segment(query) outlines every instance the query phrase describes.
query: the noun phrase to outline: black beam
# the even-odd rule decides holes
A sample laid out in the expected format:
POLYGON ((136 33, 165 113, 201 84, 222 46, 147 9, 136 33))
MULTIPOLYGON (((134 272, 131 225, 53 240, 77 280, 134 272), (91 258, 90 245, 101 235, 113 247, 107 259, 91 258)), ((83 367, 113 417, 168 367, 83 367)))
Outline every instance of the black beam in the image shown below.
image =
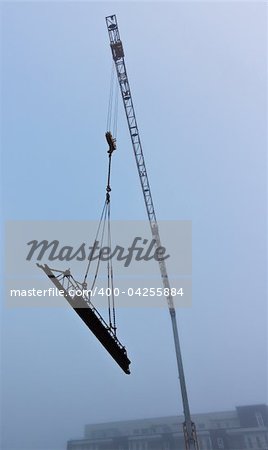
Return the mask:
POLYGON ((131 362, 128 358, 126 350, 114 334, 101 316, 96 314, 97 310, 93 306, 91 307, 82 297, 78 296, 71 297, 68 292, 63 286, 56 276, 54 275, 52 270, 45 264, 44 266, 37 264, 46 274, 51 280, 55 286, 59 291, 63 291, 63 295, 73 309, 83 321, 113 358, 126 374, 130 374, 129 366, 131 362))

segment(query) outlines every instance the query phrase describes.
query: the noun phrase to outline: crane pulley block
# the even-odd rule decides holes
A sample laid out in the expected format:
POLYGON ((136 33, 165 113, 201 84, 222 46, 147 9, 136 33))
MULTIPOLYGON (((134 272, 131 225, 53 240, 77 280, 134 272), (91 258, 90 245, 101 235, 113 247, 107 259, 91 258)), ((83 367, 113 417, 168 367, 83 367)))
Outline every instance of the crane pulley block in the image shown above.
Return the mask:
POLYGON ((105 134, 106 140, 109 146, 109 148, 108 153, 111 154, 115 149, 116 151, 116 139, 114 138, 113 137, 111 132, 109 131, 108 130, 105 134))
POLYGON ((124 53, 122 43, 123 42, 119 41, 118 42, 111 44, 112 54, 113 54, 113 58, 116 62, 119 59, 124 57, 124 53))

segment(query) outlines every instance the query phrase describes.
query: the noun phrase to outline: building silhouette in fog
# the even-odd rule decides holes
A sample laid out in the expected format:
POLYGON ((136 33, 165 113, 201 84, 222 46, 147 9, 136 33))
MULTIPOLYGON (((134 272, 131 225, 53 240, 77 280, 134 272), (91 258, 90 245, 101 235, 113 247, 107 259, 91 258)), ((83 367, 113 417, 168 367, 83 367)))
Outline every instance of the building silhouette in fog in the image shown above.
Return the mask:
MULTIPOLYGON (((70 440, 67 444, 67 450, 172 450, 185 449, 182 428, 183 416, 170 416, 165 417, 85 425, 85 438, 77 440, 70 440)), ((231 450, 259 449, 268 450, 268 405, 261 405, 239 406, 234 410, 221 412, 196 414, 192 416, 197 428, 200 450, 233 449, 231 450)))

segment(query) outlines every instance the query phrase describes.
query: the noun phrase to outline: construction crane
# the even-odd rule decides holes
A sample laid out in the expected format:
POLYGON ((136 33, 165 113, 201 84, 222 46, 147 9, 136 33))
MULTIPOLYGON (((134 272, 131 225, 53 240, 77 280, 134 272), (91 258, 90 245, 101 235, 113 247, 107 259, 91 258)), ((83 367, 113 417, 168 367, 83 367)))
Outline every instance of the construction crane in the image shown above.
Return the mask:
MULTIPOLYGON (((147 173, 137 122, 135 114, 131 92, 124 59, 124 51, 117 23, 116 15, 106 16, 106 23, 108 31, 113 60, 115 65, 118 80, 122 97, 131 139, 138 171, 145 203, 151 229, 152 235, 157 247, 161 246, 160 236, 147 173)), ((185 441, 185 450, 193 449, 198 450, 199 448, 195 425, 191 418, 183 366, 176 316, 176 313, 172 296, 166 296, 171 319, 180 384, 184 415, 183 429, 185 441)), ((159 264, 163 286, 168 289, 166 292, 171 292, 165 261, 163 259, 159 264)))

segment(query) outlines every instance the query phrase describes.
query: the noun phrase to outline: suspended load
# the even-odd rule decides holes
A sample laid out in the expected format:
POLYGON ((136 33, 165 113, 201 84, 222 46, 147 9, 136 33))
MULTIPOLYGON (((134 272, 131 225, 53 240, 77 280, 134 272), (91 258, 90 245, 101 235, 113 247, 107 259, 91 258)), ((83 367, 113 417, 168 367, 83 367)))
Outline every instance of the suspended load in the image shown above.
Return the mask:
POLYGON ((97 338, 110 354, 126 374, 130 374, 129 366, 131 362, 128 358, 126 350, 117 338, 115 333, 105 321, 90 301, 84 296, 71 296, 68 291, 70 287, 77 288, 75 281, 72 277, 70 271, 55 271, 46 265, 37 264, 45 273, 50 279, 59 291, 63 291, 63 295, 70 305, 97 338), (62 282, 64 278, 68 278, 69 286, 66 288, 62 282), (57 275, 53 272, 58 272, 61 274, 57 275))
MULTIPOLYGON (((37 264, 38 267, 42 269, 58 290, 63 292, 63 295, 73 309, 92 332, 126 374, 130 374, 129 366, 131 362, 128 357, 126 350, 117 337, 116 330, 114 295, 113 273, 112 260, 107 260, 108 296, 108 311, 109 323, 107 323, 92 303, 91 300, 91 295, 97 279, 100 263, 100 255, 99 253, 96 269, 90 289, 87 289, 87 280, 91 263, 91 259, 88 262, 83 283, 76 281, 69 270, 64 271, 53 269, 46 265, 37 264), (73 292, 79 292, 79 295, 73 295, 73 292)), ((116 140, 110 131, 107 131, 105 135, 109 148, 107 152, 109 160, 105 202, 102 212, 95 239, 95 244, 100 238, 100 248, 102 248, 105 234, 107 234, 107 245, 111 247, 110 207, 110 195, 111 189, 110 185, 111 171, 111 160, 113 151, 116 149, 116 140)))

